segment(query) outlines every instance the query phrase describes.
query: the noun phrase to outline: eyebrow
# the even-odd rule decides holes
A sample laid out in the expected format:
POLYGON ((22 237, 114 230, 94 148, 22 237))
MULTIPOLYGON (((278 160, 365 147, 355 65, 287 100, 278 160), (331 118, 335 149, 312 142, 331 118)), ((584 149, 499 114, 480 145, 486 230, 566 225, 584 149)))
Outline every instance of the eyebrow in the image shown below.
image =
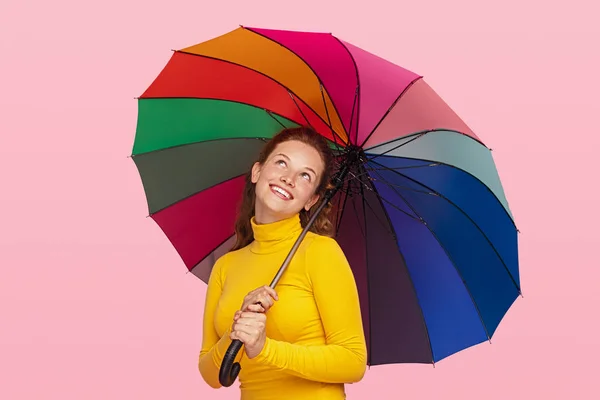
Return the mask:
MULTIPOLYGON (((290 160, 290 158, 286 155, 282 153, 279 153, 275 155, 277 156, 281 156, 287 159, 288 160, 290 160)), ((317 176, 316 172, 311 168, 309 167, 304 167, 311 172, 316 176, 317 176)))

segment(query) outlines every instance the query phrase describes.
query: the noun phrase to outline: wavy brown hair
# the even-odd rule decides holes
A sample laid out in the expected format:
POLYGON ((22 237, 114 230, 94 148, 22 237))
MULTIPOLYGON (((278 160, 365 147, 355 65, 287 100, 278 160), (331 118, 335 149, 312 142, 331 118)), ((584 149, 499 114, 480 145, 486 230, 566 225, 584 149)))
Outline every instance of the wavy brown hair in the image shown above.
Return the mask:
MULTIPOLYGON (((313 147, 319 154, 324 164, 324 170, 315 192, 320 196, 318 201, 308 212, 303 208, 299 214, 302 227, 306 227, 307 223, 323 198, 328 188, 329 190, 333 171, 334 157, 326 139, 310 128, 304 127, 283 129, 267 142, 260 154, 257 162, 263 165, 278 144, 292 140, 299 141, 313 147)), ((255 184, 251 182, 251 170, 247 173, 245 186, 241 203, 239 207, 237 219, 235 224, 236 242, 231 251, 240 249, 251 243, 254 239, 251 223, 251 219, 255 214, 255 184)), ((333 226, 328 216, 331 210, 330 202, 322 210, 309 230, 315 233, 327 236, 333 236, 333 226)))

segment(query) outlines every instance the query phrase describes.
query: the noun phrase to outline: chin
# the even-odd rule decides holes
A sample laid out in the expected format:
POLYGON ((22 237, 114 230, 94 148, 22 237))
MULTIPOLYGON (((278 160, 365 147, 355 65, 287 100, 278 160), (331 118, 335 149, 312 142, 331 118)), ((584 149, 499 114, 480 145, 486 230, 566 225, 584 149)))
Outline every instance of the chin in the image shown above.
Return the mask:
POLYGON ((270 214, 279 216, 285 218, 286 218, 295 214, 295 213, 299 212, 299 210, 295 210, 295 208, 287 207, 283 207, 271 206, 267 204, 263 209, 265 212, 270 214))
POLYGON ((302 210, 294 207, 281 207, 281 204, 275 204, 269 202, 258 204, 261 210, 261 214, 266 217, 267 216, 275 217, 277 220, 286 219, 296 214, 302 210))

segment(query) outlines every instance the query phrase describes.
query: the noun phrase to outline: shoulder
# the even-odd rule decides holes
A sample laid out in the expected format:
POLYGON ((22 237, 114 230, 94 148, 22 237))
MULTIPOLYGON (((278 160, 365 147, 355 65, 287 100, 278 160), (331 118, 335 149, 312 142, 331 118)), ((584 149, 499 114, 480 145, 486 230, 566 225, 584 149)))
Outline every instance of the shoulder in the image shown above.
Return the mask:
POLYGON ((216 258, 216 259, 212 267, 211 274, 211 278, 215 279, 219 281, 223 281, 227 274, 230 265, 232 265, 232 260, 236 257, 236 253, 240 250, 236 250, 234 251, 229 251, 216 258))
POLYGON ((333 290, 334 287, 341 288, 346 288, 353 283, 353 272, 348 260, 338 242, 333 238, 316 234, 311 236, 305 252, 305 265, 308 278, 315 290, 326 288, 333 290))
POLYGON ((347 267, 348 262, 342 248, 334 238, 322 235, 312 234, 306 239, 309 239, 306 248, 306 257, 307 263, 311 266, 317 266, 322 265, 347 267))
POLYGON ((308 239, 310 239, 306 249, 307 253, 311 255, 315 255, 333 253, 343 253, 341 248, 337 241, 332 237, 316 234, 311 232, 308 239))

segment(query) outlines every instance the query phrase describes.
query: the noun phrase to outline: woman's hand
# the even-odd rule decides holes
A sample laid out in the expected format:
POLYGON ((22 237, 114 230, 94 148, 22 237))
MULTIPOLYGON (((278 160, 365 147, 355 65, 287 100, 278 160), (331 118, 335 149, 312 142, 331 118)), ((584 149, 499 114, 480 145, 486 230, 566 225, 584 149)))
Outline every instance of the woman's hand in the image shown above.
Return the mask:
POLYGON ((265 345, 266 337, 265 331, 266 321, 266 316, 264 313, 248 311, 244 312, 238 310, 234 316, 234 321, 230 338, 233 340, 238 339, 244 344, 246 355, 251 359, 259 355, 265 345))
POLYGON ((274 289, 269 286, 264 286, 256 289, 252 291, 245 296, 241 309, 241 311, 250 311, 255 312, 264 313, 278 300, 278 296, 274 289))
POLYGON ((266 338, 265 330, 266 322, 266 317, 265 313, 273 306, 274 302, 278 300, 278 294, 269 286, 263 286, 252 291, 245 296, 241 309, 235 313, 230 338, 240 340, 244 345, 247 356, 251 359, 257 356, 262 350, 265 344, 266 338))

